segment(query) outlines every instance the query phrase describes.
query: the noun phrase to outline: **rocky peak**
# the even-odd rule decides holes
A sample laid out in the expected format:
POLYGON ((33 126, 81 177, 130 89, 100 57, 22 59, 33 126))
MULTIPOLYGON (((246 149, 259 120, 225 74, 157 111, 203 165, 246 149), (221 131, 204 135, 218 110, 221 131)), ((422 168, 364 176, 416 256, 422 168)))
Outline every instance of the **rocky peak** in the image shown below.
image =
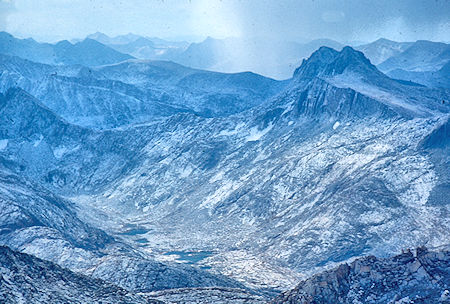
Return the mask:
POLYGON ((339 52, 333 49, 326 47, 322 47, 312 54, 310 58, 306 60, 303 60, 302 64, 294 73, 294 78, 298 79, 305 78, 311 78, 325 76, 332 76, 344 73, 345 72, 353 72, 363 74, 380 73, 375 66, 370 63, 370 60, 365 57, 363 53, 352 48, 353 47, 346 46, 339 52))
POLYGON ((295 70, 294 74, 294 78, 308 77, 313 77, 318 75, 324 67, 333 61, 339 53, 339 52, 331 48, 322 46, 316 51, 307 59, 302 61, 301 66, 295 70))
POLYGON ((330 63, 327 69, 328 74, 332 76, 338 74, 342 74, 345 70, 364 72, 366 73, 376 71, 376 67, 371 64, 369 59, 367 59, 363 53, 352 48, 348 46, 345 46, 332 63, 330 63))

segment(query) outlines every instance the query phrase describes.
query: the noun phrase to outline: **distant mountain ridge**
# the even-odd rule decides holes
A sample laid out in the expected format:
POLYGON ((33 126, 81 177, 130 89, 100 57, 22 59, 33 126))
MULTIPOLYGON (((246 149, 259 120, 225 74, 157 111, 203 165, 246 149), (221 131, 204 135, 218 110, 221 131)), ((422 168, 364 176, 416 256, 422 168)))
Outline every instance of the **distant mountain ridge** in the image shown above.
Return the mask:
MULTIPOLYGON (((173 46, 169 49, 161 49, 154 46, 154 40, 131 34, 111 38, 101 33, 97 33, 87 37, 106 43, 118 50, 142 59, 160 59, 173 61, 189 67, 225 72, 234 72, 248 70, 279 79, 285 79, 289 78, 302 59, 306 58, 321 46, 325 46, 340 50, 344 45, 328 39, 319 39, 304 43, 249 40, 232 38, 224 39, 216 39, 209 37, 199 43, 193 43, 185 47, 173 46), (265 53, 269 49, 272 53, 265 53), (250 52, 257 52, 258 56, 250 52)), ((416 67, 411 66, 412 62, 429 62, 429 56, 433 57, 432 53, 421 54, 413 49, 419 49, 428 48, 430 53, 442 48, 442 44, 424 41, 410 42, 397 42, 381 38, 371 43, 356 46, 355 49, 362 51, 371 61, 373 65, 378 65, 381 70, 388 73, 401 69, 408 71, 416 71, 416 67), (416 53, 416 58, 409 62, 401 57, 411 55, 400 55, 411 48, 407 53, 416 53), (403 63, 394 63, 395 60, 403 63), (399 55, 399 59, 393 59, 399 55)), ((429 75, 422 77, 405 76, 397 71, 395 75, 391 73, 390 75, 406 81, 416 81, 422 84, 443 87, 448 87, 447 80, 439 76, 429 75), (431 79, 438 79, 429 81, 423 79, 431 79)), ((427 67, 421 64, 426 69, 438 70, 449 60, 444 58, 440 60, 434 59, 435 63, 430 62, 427 67)))
POLYGON ((21 59, 0 54, 0 67, 3 71, 0 77, 0 92, 5 92, 12 87, 21 87, 39 99, 56 113, 72 123, 102 129, 155 121, 174 114, 185 112, 207 117, 226 116, 252 107, 263 102, 278 92, 286 84, 251 73, 226 74, 196 70, 173 63, 161 61, 127 61, 123 63, 92 68, 77 66, 55 66, 40 64, 21 59))
POLYGON ((114 37, 110 37, 102 33, 98 32, 85 37, 91 39, 96 40, 120 52, 128 54, 136 58, 140 59, 163 60, 171 60, 175 56, 183 52, 187 48, 189 44, 183 41, 169 41, 153 37, 145 37, 137 35, 131 33, 114 37))
POLYGON ((391 57, 378 65, 379 68, 389 76, 395 78, 419 83, 431 87, 450 88, 450 79, 448 75, 447 67, 450 63, 450 44, 420 40, 413 43, 402 52, 391 57))
MULTIPOLYGON (((120 62, 131 58, 172 61, 193 68, 222 72, 234 72, 250 71, 278 79, 288 79, 299 65, 302 59, 308 58, 313 52, 321 46, 325 46, 340 50, 344 45, 338 42, 327 39, 318 39, 305 43, 275 41, 271 40, 234 38, 216 39, 209 37, 200 43, 174 42, 152 37, 139 36, 132 33, 111 37, 99 32, 87 36, 85 40, 77 40, 73 45, 66 41, 62 41, 56 44, 38 43, 31 39, 17 39, 2 31, 0 38, 0 53, 17 56, 37 62, 52 64, 81 64, 87 66, 95 66, 120 62), (93 41, 101 43, 96 46, 93 41), (88 56, 80 56, 81 52, 88 56)), ((432 87, 439 87, 448 88, 450 84, 444 72, 439 71, 450 61, 449 57, 448 44, 421 40, 414 42, 397 42, 381 38, 373 42, 356 46, 355 49, 362 51, 380 70, 386 73, 391 77, 432 87)))
POLYGON ((247 70, 278 79, 286 79, 291 77, 294 70, 302 58, 306 58, 319 47, 324 45, 338 49, 342 48, 343 45, 333 40, 321 39, 302 44, 300 43, 264 40, 231 38, 227 39, 216 39, 209 37, 202 42, 191 44, 184 52, 169 59, 175 62, 196 68, 226 72, 233 72, 247 70))
POLYGON ((101 33, 96 33, 86 37, 102 42, 119 51, 130 54, 137 58, 157 60, 169 60, 189 67, 214 71, 230 73, 246 71, 250 71, 270 77, 274 77, 278 79, 288 79, 301 59, 307 57, 319 47, 323 45, 339 49, 344 45, 330 39, 319 39, 306 43, 301 43, 251 39, 232 38, 218 39, 207 37, 204 41, 197 43, 173 42, 131 34, 119 36, 113 38, 101 33))
POLYGON ((120 35, 113 37, 111 37, 101 32, 97 32, 89 35, 85 38, 96 40, 106 45, 112 45, 116 46, 120 45, 125 46, 140 40, 143 40, 151 42, 153 46, 157 48, 170 47, 187 47, 188 42, 182 41, 171 41, 155 37, 150 37, 142 36, 130 33, 124 35, 120 35))
POLYGON ((369 44, 361 45, 354 48, 364 53, 366 57, 371 60, 372 64, 376 65, 380 64, 391 57, 398 55, 404 51, 408 48, 414 43, 410 42, 397 42, 382 38, 379 39, 369 44))
POLYGON ((444 43, 420 40, 410 45, 406 50, 399 54, 391 57, 387 59, 379 65, 380 70, 387 72, 396 69, 401 69, 409 71, 432 71, 437 70, 450 61, 450 45, 444 43))
POLYGON ((67 41, 61 41, 55 44, 39 43, 31 39, 18 39, 5 32, 0 32, 0 53, 8 55, 16 56, 33 61, 48 64, 79 64, 89 66, 94 66, 115 63, 134 58, 132 56, 118 52, 92 39, 86 39, 80 42, 73 44, 67 41))

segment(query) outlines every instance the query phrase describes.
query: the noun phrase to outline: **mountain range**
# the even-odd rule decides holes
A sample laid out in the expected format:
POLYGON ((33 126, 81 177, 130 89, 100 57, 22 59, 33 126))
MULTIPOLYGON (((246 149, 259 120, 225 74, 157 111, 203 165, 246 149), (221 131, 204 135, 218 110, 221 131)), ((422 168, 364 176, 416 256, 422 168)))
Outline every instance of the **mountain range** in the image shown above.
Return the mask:
MULTIPOLYGON (((189 44, 182 42, 178 43, 139 36, 131 34, 114 37, 110 37, 101 33, 96 33, 86 37, 98 41, 116 50, 133 56, 140 59, 167 60, 195 68, 224 72, 250 71, 277 79, 289 79, 295 68, 300 64, 301 60, 307 58, 319 47, 325 46, 340 50, 345 45, 329 39, 318 39, 303 43, 278 41, 265 39, 248 39, 236 38, 216 39, 209 37, 202 42, 189 44)), ((449 82, 445 69, 440 71, 449 60, 448 51, 449 45, 444 43, 420 40, 415 42, 397 42, 382 38, 371 43, 354 46, 356 49, 364 53, 367 58, 382 71, 394 78, 415 82, 432 87, 449 87, 449 82)))
POLYGON ((83 126, 102 128, 109 128, 151 121, 182 112, 194 113, 206 117, 222 116, 232 114, 249 108, 260 103, 277 92, 285 83, 280 82, 251 73, 223 74, 192 69, 171 62, 159 61, 127 61, 111 65, 90 68, 77 65, 52 66, 36 63, 19 58, 0 54, 0 65, 3 70, 0 86, 0 91, 4 92, 10 87, 20 87, 40 99, 45 105, 68 121, 83 126))
POLYGON ((294 69, 300 62, 302 58, 308 58, 319 46, 329 46, 340 50, 344 46, 336 41, 325 39, 320 39, 305 43, 277 41, 262 39, 242 39, 238 38, 216 39, 209 37, 199 43, 191 43, 187 49, 180 53, 166 58, 167 59, 190 67, 223 72, 227 72, 250 71, 278 79, 286 79, 291 77, 294 69))
POLYGON ((32 39, 18 39, 5 32, 0 32, 0 53, 14 56, 18 56, 22 58, 42 63, 53 64, 78 64, 88 66, 104 65, 118 62, 133 58, 132 56, 120 53, 92 39, 86 39, 80 42, 73 44, 67 41, 61 41, 55 44, 39 43, 32 39))
POLYGON ((85 37, 87 38, 95 40, 122 53, 129 54, 136 58, 142 59, 163 60, 169 60, 181 53, 189 46, 189 43, 184 41, 169 41, 154 37, 145 37, 137 35, 131 33, 114 37, 110 37, 102 33, 98 32, 85 37))
POLYGON ((371 43, 358 46, 355 48, 357 49, 365 54, 366 57, 370 59, 372 64, 378 65, 390 58, 399 55, 415 43, 409 42, 397 42, 386 39, 381 38, 371 43))
MULTIPOLYGON (((140 36, 131 33, 114 37, 110 37, 99 32, 87 36, 84 40, 62 41, 55 44, 39 43, 31 39, 18 39, 3 31, 0 35, 0 53, 24 58, 33 61, 48 64, 80 64, 88 67, 116 63, 133 58, 144 60, 158 60, 171 61, 192 68, 227 73, 249 71, 277 79, 288 79, 299 64, 321 46, 325 46, 340 50, 345 45, 329 39, 318 39, 307 42, 290 42, 265 39, 254 39, 233 38, 217 39, 210 37, 199 43, 190 43, 183 41, 170 41, 157 38, 140 36)), ((421 40, 414 42, 397 42, 382 38, 371 43, 354 46, 356 50, 363 52, 367 58, 383 72, 393 78, 414 82, 430 87, 450 88, 445 66, 449 61, 449 45, 445 43, 421 40)))
MULTIPOLYGON (((223 73, 200 70, 171 62, 112 57, 111 62, 98 64, 97 45, 111 49, 100 42, 92 44, 92 51, 74 46, 87 40, 66 46, 57 61, 49 62, 47 55, 0 46, 0 76, 0 242, 4 257, 0 270, 8 286, 17 286, 22 278, 31 278, 26 286, 42 286, 47 298, 53 290, 40 279, 42 271, 76 282, 75 288, 85 297, 135 302, 146 300, 202 302, 211 301, 259 303, 286 292, 274 301, 298 301, 319 295, 345 294, 345 301, 365 299, 353 295, 361 285, 407 276, 403 270, 418 262, 410 255, 383 260, 407 248, 447 246, 450 230, 448 197, 450 193, 449 144, 450 91, 443 86, 423 85, 412 80, 391 78, 378 68, 390 62, 405 62, 406 66, 434 66, 445 71, 445 45, 429 43, 423 53, 413 51, 423 43, 397 44, 382 40, 364 48, 370 56, 349 46, 334 48, 322 46, 301 62, 288 80, 278 81, 252 73, 223 73), (360 264, 382 270, 370 274, 369 282, 360 270, 360 264), (420 54, 431 54, 436 56, 421 64, 420 54), (399 271, 387 274, 384 270, 395 264, 399 271), (378 256, 355 262, 350 261, 366 255, 378 256), (412 58, 410 62, 393 60, 397 56, 412 58), (371 56, 382 63, 375 67, 371 56), (11 278, 12 269, 21 269, 11 278), (108 299, 105 290, 112 290, 108 299), (339 264, 344 265, 324 273, 339 264)), ((445 298, 445 275, 449 269, 447 253, 417 253, 436 273, 443 274, 437 283, 427 277, 417 281, 432 299, 445 298)), ((17 297, 30 298, 32 288, 12 288, 8 300, 17 297)), ((397 296, 384 285, 373 294, 373 301, 397 296)), ((107 43, 122 45, 138 41, 136 37, 129 35, 107 43)), ((401 285, 401 298, 417 296, 405 285, 401 285)), ((72 301, 64 288, 57 296, 58 301, 72 301)), ((56 47, 27 40, 31 47, 56 47)), ((187 47, 192 52, 203 49, 201 44, 187 47)), ((26 42, 7 38, 6 43, 13 44, 26 42)), ((222 43, 209 39, 208 44, 222 43)))
POLYGON ((427 41, 418 41, 402 53, 389 58, 378 67, 389 76, 396 78, 419 83, 429 87, 437 87, 450 88, 449 74, 450 60, 450 45, 444 43, 440 43, 427 41))

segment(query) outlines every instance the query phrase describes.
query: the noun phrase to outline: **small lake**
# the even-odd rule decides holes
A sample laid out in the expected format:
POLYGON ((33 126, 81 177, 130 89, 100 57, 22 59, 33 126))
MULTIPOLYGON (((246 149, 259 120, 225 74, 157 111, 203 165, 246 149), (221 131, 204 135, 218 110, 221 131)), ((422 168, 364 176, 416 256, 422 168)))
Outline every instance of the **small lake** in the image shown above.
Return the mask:
POLYGON ((195 264, 208 257, 214 254, 213 253, 212 251, 171 251, 169 252, 164 253, 164 255, 175 255, 177 256, 176 260, 179 261, 183 262, 187 264, 195 264))
POLYGON ((136 239, 135 242, 142 244, 147 244, 148 242, 148 240, 144 238, 138 238, 140 239, 136 239))
POLYGON ((132 236, 145 234, 150 231, 149 229, 139 228, 135 228, 119 233, 122 235, 132 236))

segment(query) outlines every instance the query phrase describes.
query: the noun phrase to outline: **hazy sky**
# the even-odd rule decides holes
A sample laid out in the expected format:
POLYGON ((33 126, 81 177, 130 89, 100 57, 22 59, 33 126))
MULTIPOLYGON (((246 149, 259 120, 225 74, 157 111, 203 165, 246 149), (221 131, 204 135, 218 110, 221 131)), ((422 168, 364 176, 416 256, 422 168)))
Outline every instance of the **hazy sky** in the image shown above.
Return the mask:
POLYGON ((426 39, 440 41, 450 41, 450 0, 189 0, 24 0, 0 0, 0 29, 21 37, 33 37, 39 40, 53 41, 64 39, 80 38, 97 31, 112 35, 131 33, 167 38, 198 37, 212 36, 217 38, 230 37, 265 37, 292 40, 323 38, 329 38, 341 41, 370 41, 382 37, 400 41, 410 41, 420 39, 426 39))

